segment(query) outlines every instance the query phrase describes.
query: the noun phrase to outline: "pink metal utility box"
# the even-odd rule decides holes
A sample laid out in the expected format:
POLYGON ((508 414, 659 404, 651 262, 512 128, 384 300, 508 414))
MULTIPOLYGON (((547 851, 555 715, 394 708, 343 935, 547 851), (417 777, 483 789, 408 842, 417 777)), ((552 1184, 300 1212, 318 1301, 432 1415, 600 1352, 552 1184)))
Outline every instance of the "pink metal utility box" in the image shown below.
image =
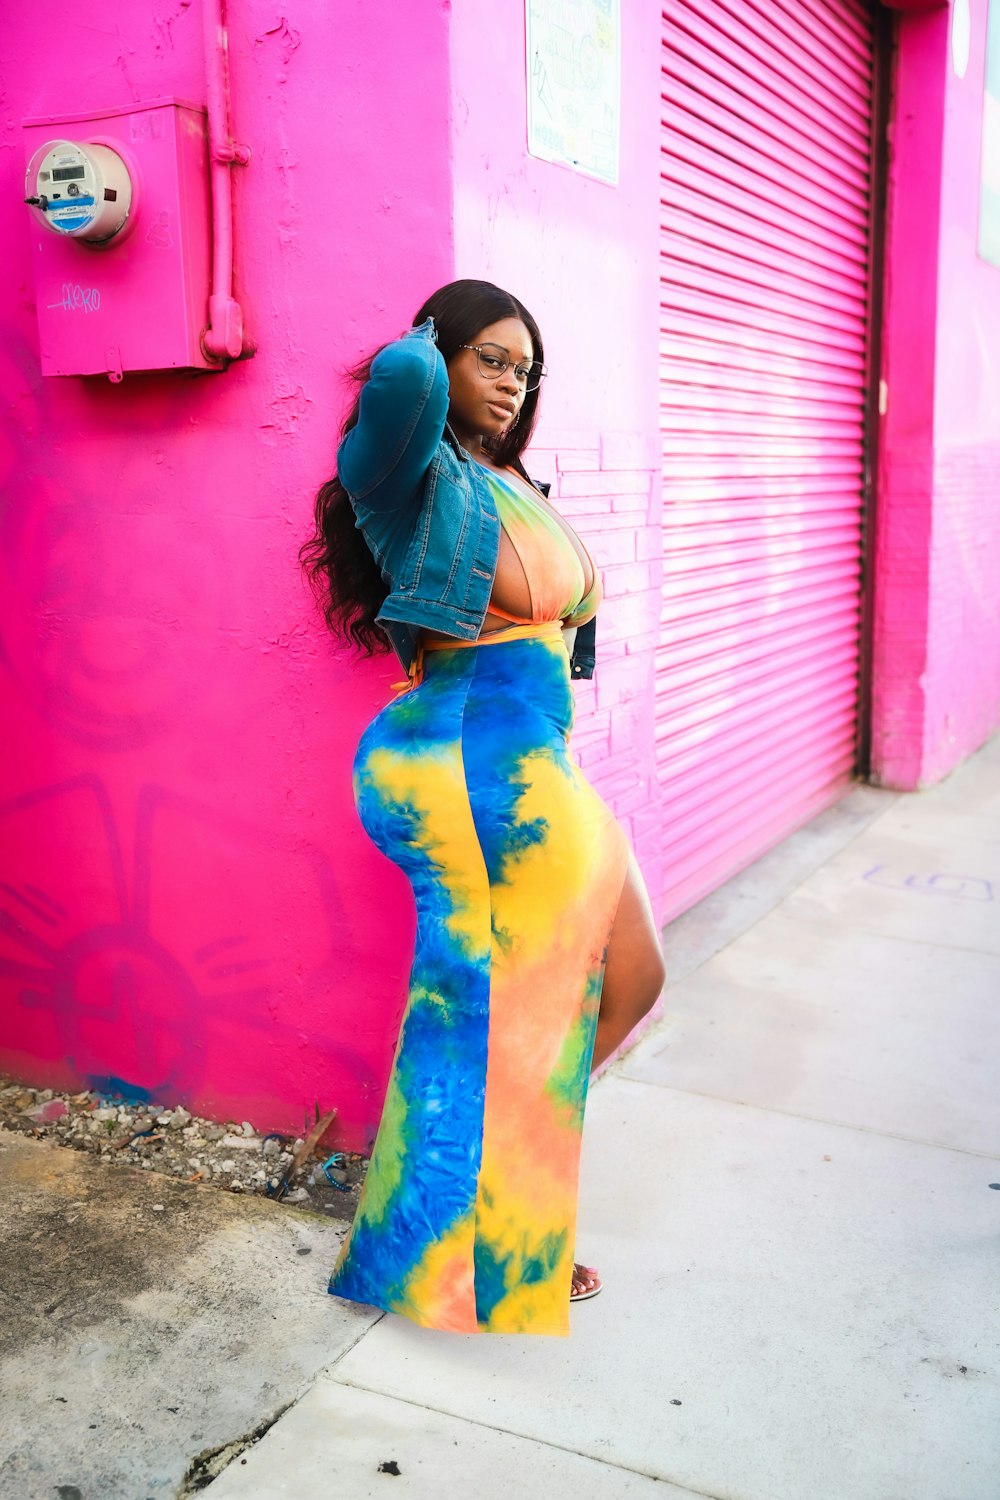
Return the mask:
POLYGON ((106 375, 120 381, 123 372, 185 368, 220 369, 220 361, 206 357, 201 338, 207 323, 211 268, 211 218, 206 112, 184 101, 164 99, 94 114, 67 114, 25 121, 27 232, 31 235, 42 374, 47 375, 106 375))

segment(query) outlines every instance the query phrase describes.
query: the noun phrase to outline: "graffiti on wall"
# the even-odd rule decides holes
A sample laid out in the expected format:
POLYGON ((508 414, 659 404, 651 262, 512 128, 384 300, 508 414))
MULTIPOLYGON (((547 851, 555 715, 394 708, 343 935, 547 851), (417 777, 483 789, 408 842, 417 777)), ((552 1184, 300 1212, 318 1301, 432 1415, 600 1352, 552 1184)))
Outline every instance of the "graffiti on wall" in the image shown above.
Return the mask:
POLYGON ((6 851, 0 889, 0 1008, 15 1031, 24 1012, 33 1012, 35 1038, 51 1060, 63 1059, 83 1085, 128 1096, 189 1102, 203 1096, 209 1078, 215 1091, 262 1099, 273 1097, 284 1054, 304 1047, 323 1062, 328 1089, 334 1096, 347 1078, 374 1087, 371 1065, 345 1035, 325 1034, 315 1026, 315 992, 327 983, 331 932, 337 928, 336 878, 322 855, 277 850, 266 831, 158 787, 141 788, 130 838, 123 839, 105 783, 91 774, 23 794, 0 806, 0 841, 6 851), (279 885, 289 860, 294 860, 299 913, 313 938, 313 953, 296 955, 310 967, 297 1002, 288 980, 288 943, 276 920, 262 869, 279 885))
POLYGON ((210 473, 184 481, 183 418, 204 412, 204 389, 136 381, 130 391, 89 385, 38 387, 32 349, 11 336, 4 355, 22 392, 18 421, 29 452, 0 446, 5 501, 0 508, 0 686, 5 726, 0 799, 0 1055, 7 1066, 53 1082, 242 1113, 291 1128, 314 1103, 340 1109, 348 1140, 365 1145, 378 1115, 387 1040, 377 1006, 358 1023, 353 1015, 352 934, 357 928, 355 880, 344 890, 341 864, 307 833, 349 805, 349 740, 369 710, 343 694, 337 704, 345 735, 336 790, 319 771, 313 787, 294 768, 308 752, 307 710, 320 710, 325 648, 298 578, 294 543, 279 515, 268 519, 283 548, 261 546, 266 534, 211 488, 210 473), (260 569, 284 598, 274 628, 265 588, 252 586, 260 569), (133 431, 148 434, 133 447, 118 438, 124 396, 133 431), (53 428, 63 435, 44 446, 38 436, 53 428))

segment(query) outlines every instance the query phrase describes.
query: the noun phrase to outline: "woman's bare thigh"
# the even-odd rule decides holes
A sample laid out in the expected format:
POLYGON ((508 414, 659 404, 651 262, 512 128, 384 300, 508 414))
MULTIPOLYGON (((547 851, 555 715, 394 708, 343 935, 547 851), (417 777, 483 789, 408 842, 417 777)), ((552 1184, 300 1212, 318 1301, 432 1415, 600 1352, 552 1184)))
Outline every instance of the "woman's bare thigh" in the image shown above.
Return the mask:
POLYGON ((632 852, 608 947, 594 1061, 596 1067, 621 1044, 634 1027, 649 1012, 661 991, 666 976, 659 936, 650 900, 638 862, 632 852))

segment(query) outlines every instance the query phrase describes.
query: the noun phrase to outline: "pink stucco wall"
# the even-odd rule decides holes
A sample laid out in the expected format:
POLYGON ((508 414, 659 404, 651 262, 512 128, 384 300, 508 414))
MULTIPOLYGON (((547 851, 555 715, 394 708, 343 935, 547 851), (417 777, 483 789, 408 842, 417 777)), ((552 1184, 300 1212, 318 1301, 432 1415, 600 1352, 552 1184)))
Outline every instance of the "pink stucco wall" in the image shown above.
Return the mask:
MULTIPOLYGON (((128 376, 122 384, 39 377, 27 216, 21 205, 21 118, 165 97, 204 98, 199 0, 108 0, 95 27, 90 0, 65 0, 41 67, 23 7, 4 25, 0 217, 9 264, 1 306, 0 389, 12 418, 0 439, 0 1066, 56 1086, 116 1080, 215 1115, 292 1128, 317 1106, 339 1108, 342 1144, 364 1145, 378 1116, 409 963, 413 914, 404 879, 366 843, 350 802, 349 767, 359 733, 399 675, 392 658, 357 664, 322 634, 296 567, 313 491, 328 470, 345 393, 336 373, 404 326, 427 291, 458 274, 507 283, 539 316, 551 370, 530 465, 584 534, 606 577, 598 678, 577 688, 580 761, 629 829, 655 900, 663 885, 653 746, 654 654, 659 632, 661 529, 657 395, 659 7, 647 0, 622 5, 621 181, 615 189, 525 155, 523 7, 426 0, 230 6, 234 131, 254 152, 236 185, 237 287, 258 353, 223 374, 128 376)), ((996 497, 1000 273, 973 255, 985 0, 972 0, 973 53, 963 82, 949 73, 947 11, 901 17, 893 115, 876 567, 873 763, 877 778, 902 787, 933 779, 979 742, 998 718, 1000 519, 996 497)))
POLYGON ((939 247, 934 429, 934 497, 931 546, 927 713, 922 781, 933 783, 979 746, 1000 723, 1000 270, 977 256, 987 0, 970 0, 971 40, 967 69, 962 79, 950 65, 946 70, 939 247))
POLYGON ((980 744, 1000 721, 1000 510, 997 504, 1000 461, 1000 271, 976 257, 987 2, 970 0, 971 43, 966 74, 960 79, 953 68, 950 45, 951 11, 897 17, 890 133, 883 371, 886 410, 881 422, 873 650, 872 773, 882 784, 907 789, 934 782, 980 744))
POLYGON ((329 468, 343 394, 335 373, 406 324, 426 293, 453 274, 448 122, 447 12, 436 0, 411 0, 404 6, 239 3, 230 36, 235 132, 254 152, 237 186, 238 286, 259 351, 224 374, 129 376, 117 388, 106 381, 39 377, 20 124, 21 118, 166 96, 204 99, 200 7, 185 0, 108 0, 96 25, 91 0, 66 0, 40 54, 31 9, 17 6, 5 19, 0 211, 5 249, 0 376, 8 414, 0 451, 0 849, 0 1065, 57 1086, 113 1078, 221 1116, 296 1128, 314 1107, 339 1107, 346 1143, 363 1142, 376 1118, 409 954, 408 910, 354 818, 348 774, 355 741, 398 673, 388 659, 358 668, 322 636, 295 561, 315 488, 329 468))
POLYGON ((108 0, 95 27, 90 0, 66 0, 41 64, 24 7, 5 23, 0 212, 10 255, 0 369, 4 400, 16 419, 3 438, 0 522, 0 1066, 55 1086, 116 1081, 218 1116, 295 1129, 315 1106, 339 1108, 342 1144, 364 1145, 378 1116, 409 964, 413 915, 405 882, 368 844, 354 816, 348 774, 357 737, 400 673, 391 658, 357 665, 321 633, 295 562, 316 484, 327 474, 345 394, 335 373, 407 324, 425 294, 458 273, 505 281, 538 312, 553 373, 534 468, 551 478, 607 571, 601 680, 580 692, 580 752, 631 829, 657 891, 649 684, 656 625, 657 505, 655 285, 657 9, 646 0, 624 16, 623 183, 615 190, 525 157, 523 9, 430 1, 229 6, 234 132, 254 153, 236 185, 237 287, 258 352, 224 374, 127 376, 123 384, 39 377, 19 122, 24 118, 162 97, 204 98, 200 8, 186 0, 108 0))

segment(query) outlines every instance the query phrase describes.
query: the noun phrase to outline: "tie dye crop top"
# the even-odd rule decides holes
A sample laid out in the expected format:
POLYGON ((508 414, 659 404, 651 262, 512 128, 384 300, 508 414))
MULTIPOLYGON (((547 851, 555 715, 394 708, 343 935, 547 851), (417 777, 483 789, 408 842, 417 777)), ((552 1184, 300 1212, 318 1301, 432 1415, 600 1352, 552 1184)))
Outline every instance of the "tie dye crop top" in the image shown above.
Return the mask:
POLYGON ((509 613, 490 601, 489 612, 516 623, 536 623, 559 620, 568 625, 581 624, 594 615, 601 601, 603 591, 600 576, 581 541, 581 546, 590 563, 593 581, 588 591, 583 564, 567 532, 568 528, 539 494, 535 495, 523 484, 495 469, 482 465, 496 505, 501 525, 523 569, 531 604, 530 619, 509 613))

